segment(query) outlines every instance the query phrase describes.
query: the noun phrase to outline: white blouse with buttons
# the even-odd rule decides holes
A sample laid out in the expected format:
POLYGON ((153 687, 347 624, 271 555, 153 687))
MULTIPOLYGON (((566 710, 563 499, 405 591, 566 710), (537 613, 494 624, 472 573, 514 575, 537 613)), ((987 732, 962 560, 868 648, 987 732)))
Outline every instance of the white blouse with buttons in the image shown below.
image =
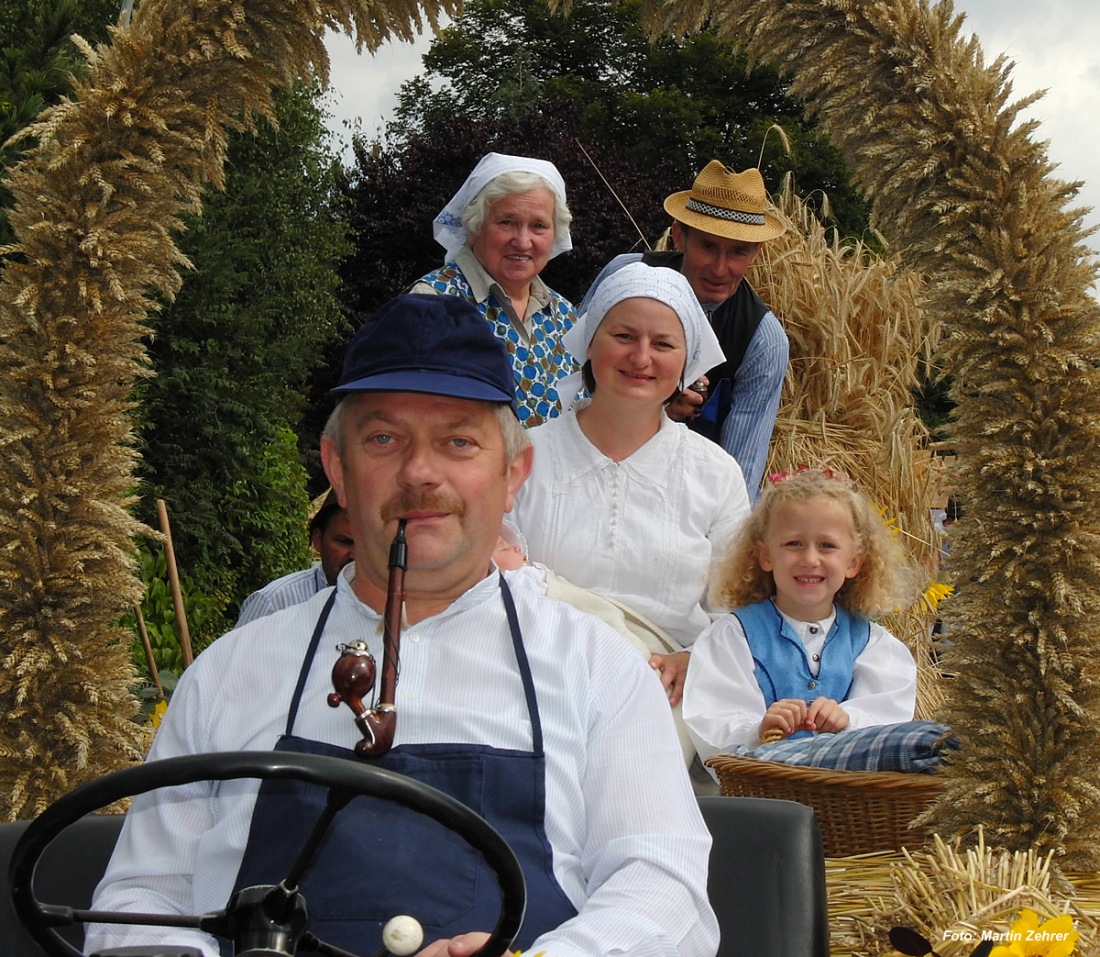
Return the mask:
POLYGON ((547 566, 572 583, 616 599, 663 628, 683 646, 690 646, 713 618, 729 609, 712 604, 706 594, 713 564, 719 560, 749 511, 747 490, 738 463, 714 443, 663 416, 658 434, 619 463, 604 455, 582 433, 574 409, 529 431, 535 450, 533 472, 518 494, 511 516, 528 540, 529 559, 547 566))

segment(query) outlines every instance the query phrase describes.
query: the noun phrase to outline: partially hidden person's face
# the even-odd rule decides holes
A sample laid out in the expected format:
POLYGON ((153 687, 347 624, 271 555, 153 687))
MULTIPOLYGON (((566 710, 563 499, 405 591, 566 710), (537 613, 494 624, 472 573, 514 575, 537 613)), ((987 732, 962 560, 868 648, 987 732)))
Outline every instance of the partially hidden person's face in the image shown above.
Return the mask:
POLYGON ((802 501, 783 502, 773 509, 764 540, 757 543, 757 559, 762 569, 772 573, 776 588, 775 602, 780 611, 800 621, 821 621, 831 613, 834 597, 846 580, 854 577, 862 567, 863 555, 858 549, 849 512, 841 503, 826 497, 815 497, 802 501))
POLYGON ((498 568, 505 571, 518 569, 526 563, 526 559, 520 546, 509 542, 504 536, 499 536, 492 557, 498 568))
POLYGON ((410 593, 458 595, 486 575, 504 513, 510 509, 515 495, 530 471, 530 449, 506 463, 503 434, 492 403, 416 393, 364 393, 345 400, 353 404, 346 410, 343 454, 327 438, 322 441, 322 456, 332 484, 349 515, 355 540, 357 593, 365 597, 359 581, 361 575, 375 588, 385 589, 389 573, 387 562, 399 519, 407 519, 408 565, 405 582, 410 593))
POLYGON ((683 326, 676 312, 663 302, 642 297, 623 300, 606 313, 590 343, 588 354, 598 397, 616 396, 644 402, 663 403, 679 390, 686 359, 686 343, 683 326))
POLYGON ((691 286, 701 304, 718 304, 733 296, 745 275, 754 262, 761 244, 717 236, 694 228, 685 231, 679 223, 674 223, 672 229, 674 243, 684 256, 681 271, 691 286))
POLYGON ((323 528, 314 530, 311 540, 313 548, 319 555, 323 572, 329 584, 335 584, 339 571, 353 560, 354 539, 349 518, 345 509, 340 508, 334 511, 323 528))
POLYGON ((548 187, 539 186, 529 191, 507 195, 490 204, 480 233, 470 236, 471 249, 483 267, 508 294, 526 295, 532 280, 542 272, 549 260, 555 237, 554 215, 555 209, 554 195, 548 187))

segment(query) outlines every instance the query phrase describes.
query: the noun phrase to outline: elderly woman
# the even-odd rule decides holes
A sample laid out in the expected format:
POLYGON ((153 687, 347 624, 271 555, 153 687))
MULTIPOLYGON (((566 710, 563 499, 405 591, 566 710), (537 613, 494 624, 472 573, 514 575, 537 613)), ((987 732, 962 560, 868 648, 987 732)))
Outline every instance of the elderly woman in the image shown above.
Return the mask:
MULTIPOLYGON (((724 359, 717 340, 687 280, 676 271, 633 263, 615 272, 598 288, 587 311, 564 337, 571 353, 586 356, 581 376, 591 398, 529 433, 535 449, 533 473, 518 494, 511 516, 527 538, 530 560, 545 564, 577 585, 600 592, 639 612, 687 649, 712 618, 729 609, 710 607, 706 590, 710 570, 750 510, 746 487, 738 464, 717 445, 666 417, 665 406, 689 383, 724 359)), ((651 657, 674 704, 679 702, 688 652, 651 657)), ((567 401, 574 396, 563 383, 562 394, 567 401)))
POLYGON ((434 238, 446 249, 445 264, 413 284, 407 291, 463 296, 481 311, 512 356, 521 421, 528 426, 537 425, 561 412, 557 381, 575 370, 575 363, 562 344, 562 336, 575 319, 573 304, 544 284, 538 276, 551 258, 572 248, 564 183, 556 167, 548 161, 490 152, 480 160, 469 177, 433 223, 434 238))

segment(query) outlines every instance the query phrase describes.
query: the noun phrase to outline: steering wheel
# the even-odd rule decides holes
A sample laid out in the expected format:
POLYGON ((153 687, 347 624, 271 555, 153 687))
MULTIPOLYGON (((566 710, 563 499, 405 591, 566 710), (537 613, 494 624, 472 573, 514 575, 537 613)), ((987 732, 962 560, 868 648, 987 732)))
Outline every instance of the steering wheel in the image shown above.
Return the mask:
MULTIPOLYGON (((36 943, 51 957, 82 957, 81 953, 56 932, 56 928, 122 916, 119 912, 101 912, 43 903, 33 893, 33 874, 44 850, 63 829, 89 813, 128 796, 199 781, 220 781, 246 778, 295 780, 328 788, 341 805, 356 794, 388 799, 429 817, 460 836, 483 857, 496 876, 501 895, 501 912, 490 938, 477 952, 477 957, 496 957, 508 948, 522 924, 526 903, 525 881, 518 861, 507 843, 485 820, 459 801, 428 785, 371 765, 337 757, 289 752, 245 752, 210 753, 160 760, 117 771, 81 787, 59 799, 29 825, 15 847, 10 863, 11 895, 14 910, 36 943)), ((239 906, 253 907, 259 898, 275 896, 280 914, 287 910, 287 889, 281 885, 239 891, 223 910, 199 916, 144 914, 141 924, 195 928, 229 937, 241 922, 233 910, 239 897, 250 897, 239 906)), ((281 937, 292 955, 300 941, 305 949, 336 955, 348 953, 310 935, 305 926, 305 906, 296 900, 291 903, 297 923, 281 937)), ((268 911, 264 911, 265 926, 270 926, 268 911)))

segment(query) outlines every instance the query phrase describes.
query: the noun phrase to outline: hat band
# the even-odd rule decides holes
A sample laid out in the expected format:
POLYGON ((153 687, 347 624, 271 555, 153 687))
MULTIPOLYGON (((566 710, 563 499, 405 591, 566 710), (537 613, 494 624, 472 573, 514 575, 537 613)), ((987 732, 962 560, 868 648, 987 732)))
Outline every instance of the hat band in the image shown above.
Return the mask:
POLYGON ((691 198, 686 202, 686 209, 692 212, 746 225, 763 226, 767 223, 763 213, 753 213, 716 206, 691 198))

